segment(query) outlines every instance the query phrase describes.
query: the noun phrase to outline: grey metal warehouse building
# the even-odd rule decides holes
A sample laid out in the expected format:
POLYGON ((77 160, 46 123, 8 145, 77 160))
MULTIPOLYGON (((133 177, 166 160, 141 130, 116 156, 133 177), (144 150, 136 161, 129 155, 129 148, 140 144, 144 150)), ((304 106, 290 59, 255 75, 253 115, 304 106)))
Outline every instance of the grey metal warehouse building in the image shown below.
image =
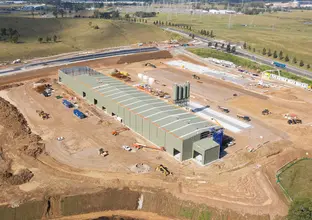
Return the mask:
POLYGON ((193 158, 205 165, 219 158, 220 152, 220 140, 218 144, 214 134, 219 133, 223 133, 222 128, 205 120, 200 118, 192 113, 178 107, 128 85, 121 81, 110 76, 99 73, 88 67, 73 67, 59 70, 59 82, 63 84, 88 101, 112 116, 117 116, 122 119, 122 123, 157 146, 161 146, 165 147, 166 151, 181 161, 193 158))

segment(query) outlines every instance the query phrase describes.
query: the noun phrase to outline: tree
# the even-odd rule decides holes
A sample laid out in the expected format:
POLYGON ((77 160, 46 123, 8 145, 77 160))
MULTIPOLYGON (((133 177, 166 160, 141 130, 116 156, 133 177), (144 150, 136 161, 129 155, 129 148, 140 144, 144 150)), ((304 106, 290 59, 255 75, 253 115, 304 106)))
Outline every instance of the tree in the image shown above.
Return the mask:
POLYGON ((236 47, 234 45, 231 49, 231 52, 234 53, 236 52, 236 47))
POLYGON ((283 52, 281 50, 279 54, 279 58, 281 61, 284 57, 283 56, 283 52))
POLYGON ((193 35, 192 33, 192 39, 196 38, 195 37, 194 33, 193 35))
POLYGON ((57 36, 55 34, 53 37, 53 41, 56 42, 57 42, 57 36))
POLYGON ((130 15, 129 14, 125 14, 125 18, 128 19, 130 18, 130 15))
POLYGON ((247 44, 248 43, 244 42, 243 47, 245 49, 247 49, 247 44))
POLYGON ((265 55, 266 55, 266 48, 263 48, 262 54, 265 55))
POLYGON ((253 50, 254 54, 256 51, 256 49, 254 47, 253 50))
POLYGON ((285 62, 289 62, 289 58, 287 54, 285 57, 285 62))
POLYGON ((43 39, 42 37, 39 37, 38 40, 39 43, 42 43, 43 39))
POLYGON ((7 29, 5 28, 1 28, 0 32, 1 30, 1 36, 6 36, 7 34, 7 29))
POLYGON ((114 19, 119 18, 120 15, 118 10, 114 11, 113 11, 111 16, 113 20, 114 19))
POLYGON ((232 45, 228 44, 226 50, 227 52, 231 52, 231 46, 232 45))
POLYGON ((223 43, 221 46, 222 49, 224 49, 225 44, 223 43))
POLYGON ((276 49, 273 54, 273 57, 276 58, 278 57, 276 49))
POLYGON ((304 63, 302 59, 299 64, 301 67, 304 66, 304 63))
POLYGON ((211 30, 210 35, 211 38, 214 38, 214 35, 213 30, 211 30))
POLYGON ((310 69, 310 64, 308 64, 306 65, 307 69, 310 69))
POLYGON ((13 34, 15 35, 12 35, 10 39, 12 41, 10 42, 17 43, 18 43, 19 35, 17 34, 13 34))
POLYGON ((218 47, 218 43, 216 41, 215 46, 216 49, 218 47))
POLYGON ((49 36, 46 37, 46 42, 50 42, 51 41, 51 37, 49 36))
POLYGON ((271 49, 269 49, 267 54, 269 57, 273 55, 272 54, 271 49))
POLYGON ((212 42, 208 42, 208 47, 211 47, 212 46, 212 42))
POLYGON ((57 10, 54 10, 53 12, 53 16, 55 16, 55 18, 58 18, 58 14, 57 10))
POLYGON ((297 62, 297 60, 295 56, 292 61, 295 65, 297 62))
POLYGON ((62 18, 64 17, 65 11, 62 9, 60 9, 59 12, 60 13, 62 18))
POLYGON ((87 24, 90 26, 92 26, 92 22, 91 21, 87 24))
MULTIPOLYGON (((100 17, 100 13, 99 10, 94 10, 93 15, 95 18, 99 18, 100 17)), ((91 21, 91 23, 92 23, 92 22, 91 21)))
POLYGON ((312 218, 312 200, 310 199, 303 199, 299 200, 295 200, 294 202, 292 202, 290 209, 289 208, 287 219, 292 220, 311 220, 312 218))
POLYGON ((248 46, 248 50, 251 50, 252 49, 250 45, 248 46))

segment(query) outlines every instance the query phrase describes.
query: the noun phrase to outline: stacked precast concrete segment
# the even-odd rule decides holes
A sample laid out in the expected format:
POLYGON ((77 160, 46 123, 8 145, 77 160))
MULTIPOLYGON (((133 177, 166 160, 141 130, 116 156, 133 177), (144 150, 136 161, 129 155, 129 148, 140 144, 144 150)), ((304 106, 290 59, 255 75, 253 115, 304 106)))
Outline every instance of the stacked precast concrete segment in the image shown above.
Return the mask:
POLYGON ((174 84, 173 87, 173 100, 175 104, 183 106, 186 106, 189 101, 190 97, 190 82, 187 81, 185 84, 174 84))
MULTIPOLYGON (((201 164, 205 165, 219 158, 222 139, 220 135, 223 131, 222 128, 174 105, 168 103, 163 100, 130 86, 119 80, 110 76, 104 75, 87 67, 73 67, 59 70, 59 82, 70 88, 78 95, 82 97, 109 115, 114 116, 120 119, 119 121, 136 133, 142 136, 157 146, 161 147, 165 147, 166 151, 177 159, 181 161, 189 159, 194 159, 201 164)), ((182 99, 189 96, 189 90, 185 89, 181 95, 182 99)))

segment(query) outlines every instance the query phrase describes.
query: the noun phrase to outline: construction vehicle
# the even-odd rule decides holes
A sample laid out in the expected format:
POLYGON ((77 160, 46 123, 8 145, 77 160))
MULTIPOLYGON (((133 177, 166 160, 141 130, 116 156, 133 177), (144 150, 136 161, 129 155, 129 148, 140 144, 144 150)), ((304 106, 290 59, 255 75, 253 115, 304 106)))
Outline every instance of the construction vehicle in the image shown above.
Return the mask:
POLYGON ((192 77, 193 79, 200 80, 200 77, 195 74, 193 74, 192 77))
POLYGON ((98 152, 100 156, 103 156, 104 157, 108 155, 108 151, 106 151, 102 148, 100 148, 98 152))
POLYGON ((50 118, 49 114, 45 112, 42 110, 36 110, 36 114, 37 112, 39 116, 40 117, 44 120, 49 119, 50 118))
POLYGON ((155 68, 157 68, 156 65, 155 65, 151 63, 145 63, 145 66, 149 66, 155 68))
POLYGON ((160 165, 156 167, 156 171, 158 171, 162 173, 166 176, 171 175, 173 175, 173 173, 168 170, 168 168, 161 164, 160 165))
POLYGON ((237 117, 240 119, 242 119, 246 121, 251 121, 250 117, 249 116, 245 116, 243 115, 237 114, 237 117))
POLYGON ((161 151, 165 151, 165 148, 163 147, 149 146, 142 144, 138 143, 134 143, 132 146, 137 149, 147 148, 149 149, 153 149, 161 151))
POLYGON ((112 76, 120 79, 124 79, 126 81, 132 80, 131 79, 128 73, 123 71, 119 71, 118 69, 114 69, 114 70, 111 74, 112 76))
POLYGON ((218 120, 212 117, 211 120, 215 122, 215 123, 221 127, 223 127, 218 120))
POLYGON ((120 133, 124 131, 131 130, 129 128, 125 127, 119 127, 121 128, 117 128, 117 129, 112 131, 112 135, 116 136, 120 134, 120 133))
POLYGON ((302 120, 295 118, 291 119, 288 119, 287 123, 290 125, 293 124, 302 124, 302 120))
POLYGON ((268 110, 270 109, 265 109, 262 111, 262 115, 268 115, 272 113, 268 110))
POLYGON ((226 113, 229 113, 230 112, 229 109, 221 106, 218 106, 219 109, 226 113))

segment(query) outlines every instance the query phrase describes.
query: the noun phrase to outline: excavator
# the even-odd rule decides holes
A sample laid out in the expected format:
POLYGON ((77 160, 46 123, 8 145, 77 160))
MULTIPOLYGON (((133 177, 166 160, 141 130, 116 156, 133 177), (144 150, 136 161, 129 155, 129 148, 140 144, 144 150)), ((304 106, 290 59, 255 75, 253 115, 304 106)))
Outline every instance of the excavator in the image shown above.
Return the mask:
POLYGON ((117 129, 112 131, 112 135, 116 136, 120 134, 120 133, 124 131, 131 130, 129 128, 125 127, 119 127, 121 128, 117 128, 117 129))
POLYGON ((42 110, 36 110, 36 114, 37 112, 39 116, 44 120, 51 118, 50 117, 50 115, 42 110))
POLYGON ((158 148, 158 147, 153 146, 149 146, 142 144, 138 143, 134 143, 132 146, 137 149, 147 148, 152 149, 158 150, 161 151, 165 151, 165 148, 163 147, 158 148))
POLYGON ((161 164, 160 165, 156 167, 156 171, 158 171, 162 173, 166 176, 171 175, 173 175, 173 173, 168 170, 168 168, 161 164))

